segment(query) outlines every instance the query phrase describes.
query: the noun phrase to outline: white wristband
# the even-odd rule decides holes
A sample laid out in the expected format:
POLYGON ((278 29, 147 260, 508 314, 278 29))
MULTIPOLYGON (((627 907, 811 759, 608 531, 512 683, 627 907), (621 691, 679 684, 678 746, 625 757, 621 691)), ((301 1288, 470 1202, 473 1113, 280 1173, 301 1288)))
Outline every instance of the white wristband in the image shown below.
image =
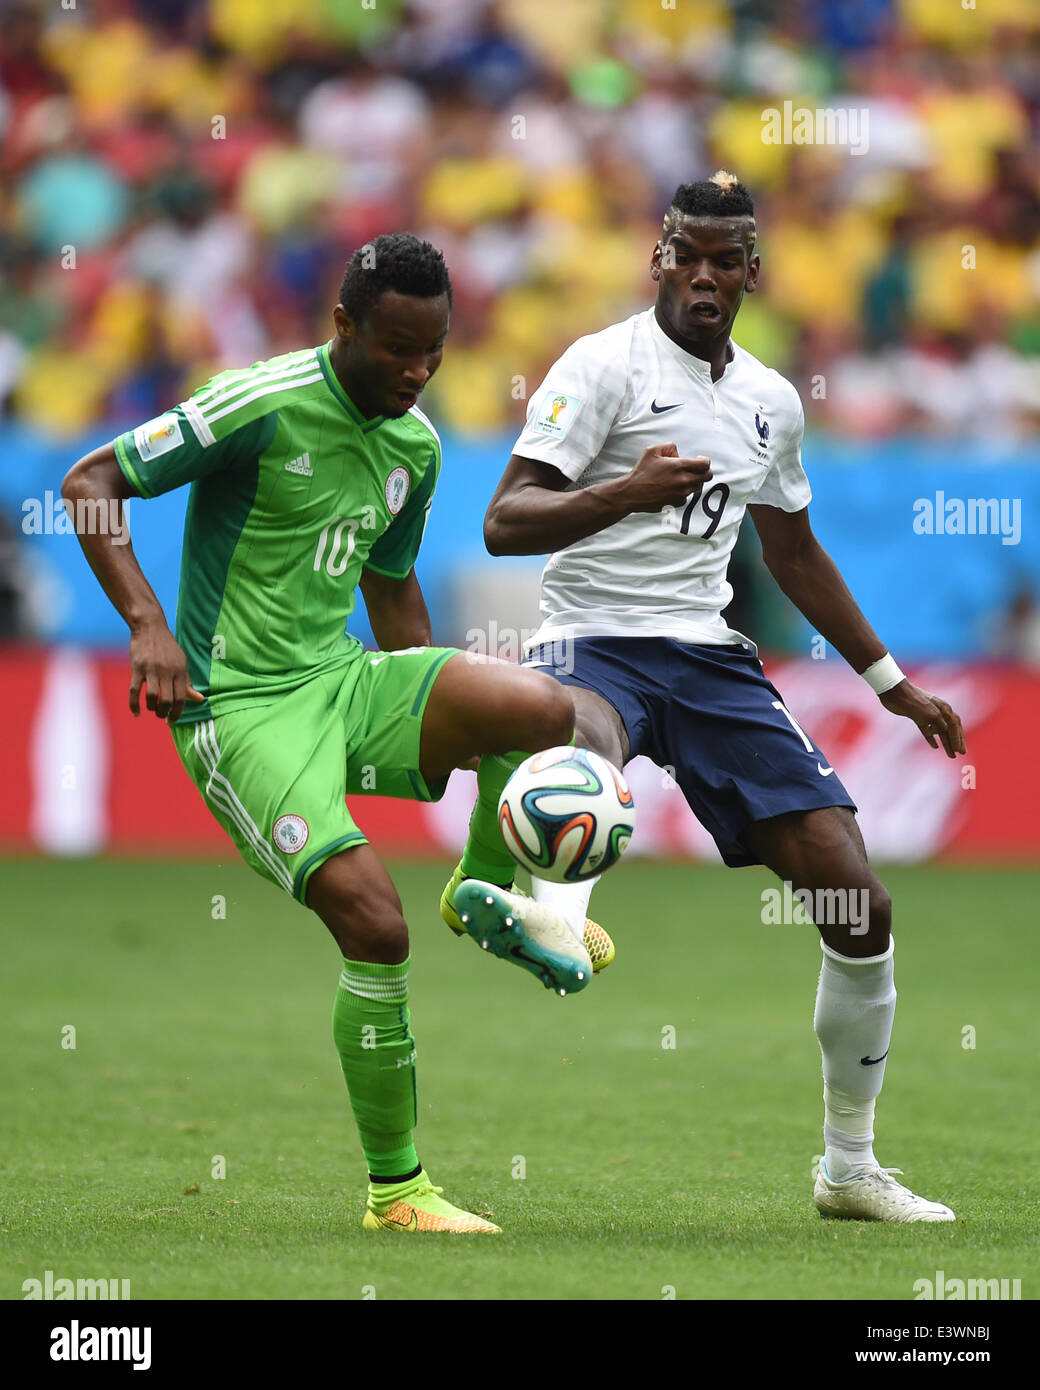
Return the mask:
POLYGON ((893 688, 905 679, 904 673, 900 669, 892 656, 887 651, 884 656, 872 664, 861 673, 862 677, 870 686, 875 693, 879 695, 893 688))

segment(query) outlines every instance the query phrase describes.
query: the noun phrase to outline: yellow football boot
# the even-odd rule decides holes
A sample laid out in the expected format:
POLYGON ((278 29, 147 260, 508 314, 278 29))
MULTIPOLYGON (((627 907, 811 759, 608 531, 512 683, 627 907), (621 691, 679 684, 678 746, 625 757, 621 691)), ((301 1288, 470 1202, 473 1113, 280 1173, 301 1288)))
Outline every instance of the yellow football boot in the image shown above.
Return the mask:
POLYGON ((488 1234, 501 1233, 501 1228, 485 1219, 456 1207, 442 1198, 443 1189, 432 1185, 424 1169, 415 1177, 398 1185, 370 1184, 368 1202, 362 1223, 363 1229, 372 1231, 383 1230, 406 1232, 441 1232, 463 1234, 488 1234))

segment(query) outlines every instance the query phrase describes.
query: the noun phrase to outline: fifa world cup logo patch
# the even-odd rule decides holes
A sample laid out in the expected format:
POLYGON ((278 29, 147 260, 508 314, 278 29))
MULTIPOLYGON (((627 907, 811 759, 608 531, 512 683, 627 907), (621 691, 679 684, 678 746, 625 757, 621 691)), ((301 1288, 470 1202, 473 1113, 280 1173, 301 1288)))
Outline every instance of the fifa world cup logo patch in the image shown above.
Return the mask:
POLYGON ((556 438, 563 438, 566 434, 577 416, 583 399, 565 393, 549 391, 545 394, 537 413, 533 415, 531 427, 540 433, 556 438))
POLYGON ((184 442, 179 419, 173 411, 162 416, 138 426, 134 432, 134 442, 141 460, 147 462, 180 446, 184 442))

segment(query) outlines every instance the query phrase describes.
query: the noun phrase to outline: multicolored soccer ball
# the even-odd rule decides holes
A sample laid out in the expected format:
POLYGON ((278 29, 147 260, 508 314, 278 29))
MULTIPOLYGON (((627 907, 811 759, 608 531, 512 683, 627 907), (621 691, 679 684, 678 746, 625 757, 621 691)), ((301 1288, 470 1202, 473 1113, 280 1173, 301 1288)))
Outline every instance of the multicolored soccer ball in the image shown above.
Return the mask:
POLYGON ((519 863, 537 877, 559 883, 586 881, 614 866, 625 851, 634 832, 635 810, 632 794, 621 772, 599 754, 567 745, 542 751, 525 760, 507 782, 498 804, 499 824, 505 843, 519 863))

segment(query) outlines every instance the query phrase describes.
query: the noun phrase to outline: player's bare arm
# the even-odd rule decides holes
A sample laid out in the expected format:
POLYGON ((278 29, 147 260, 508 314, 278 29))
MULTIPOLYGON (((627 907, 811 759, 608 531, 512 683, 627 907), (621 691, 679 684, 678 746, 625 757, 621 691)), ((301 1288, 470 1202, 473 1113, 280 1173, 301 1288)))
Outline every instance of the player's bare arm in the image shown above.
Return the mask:
MULTIPOLYGON (((807 508, 792 514, 771 506, 753 505, 748 508, 761 541, 764 562, 780 588, 821 635, 843 656, 858 674, 885 655, 886 648, 857 605, 839 571, 812 531, 807 508)), ((966 752, 962 721, 947 702, 905 680, 878 697, 889 711, 912 719, 933 749, 939 738, 948 758, 966 752)))
POLYGON ((568 479, 552 465, 513 454, 488 508, 484 525, 485 544, 492 555, 548 554, 604 529, 632 513, 661 511, 665 506, 683 507, 694 490, 712 477, 708 457, 680 458, 674 442, 645 449, 629 474, 619 479, 566 493, 568 479))
POLYGON ((381 574, 367 567, 362 573, 360 583, 373 633, 381 651, 398 651, 406 648, 432 646, 432 630, 428 610, 414 569, 403 579, 381 574))
POLYGON ((146 707, 160 718, 176 723, 187 700, 200 702, 205 698, 194 689, 189 679, 187 658, 171 632, 160 603, 142 571, 126 535, 126 523, 122 503, 135 495, 117 462, 112 442, 87 454, 75 464, 63 480, 62 495, 73 507, 78 499, 119 503, 120 528, 109 534, 77 534, 88 561, 105 592, 130 629, 130 654, 131 677, 129 704, 134 717, 139 716, 141 688, 146 687, 146 707))

